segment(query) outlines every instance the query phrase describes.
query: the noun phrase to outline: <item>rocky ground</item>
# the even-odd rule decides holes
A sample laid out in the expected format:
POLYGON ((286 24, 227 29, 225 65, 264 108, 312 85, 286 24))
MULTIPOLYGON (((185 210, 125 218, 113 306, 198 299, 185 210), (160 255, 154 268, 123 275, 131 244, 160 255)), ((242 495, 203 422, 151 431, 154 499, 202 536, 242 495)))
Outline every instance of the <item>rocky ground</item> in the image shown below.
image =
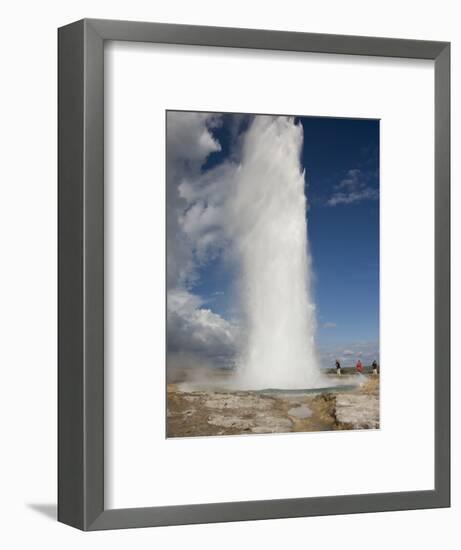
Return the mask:
POLYGON ((318 392, 230 391, 182 390, 180 384, 170 383, 167 389, 167 437, 210 436, 241 434, 250 434, 370 429, 379 429, 379 377, 374 375, 365 375, 363 384, 352 389, 318 392))

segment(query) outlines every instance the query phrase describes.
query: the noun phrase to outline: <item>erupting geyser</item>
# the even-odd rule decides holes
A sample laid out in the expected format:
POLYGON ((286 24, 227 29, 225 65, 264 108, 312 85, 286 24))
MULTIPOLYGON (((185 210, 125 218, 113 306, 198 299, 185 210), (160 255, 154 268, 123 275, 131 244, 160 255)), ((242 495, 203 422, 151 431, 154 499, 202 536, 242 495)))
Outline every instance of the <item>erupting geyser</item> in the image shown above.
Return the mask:
POLYGON ((238 361, 236 376, 238 386, 247 389, 275 388, 286 389, 315 387, 322 383, 315 347, 315 309, 311 293, 311 271, 307 237, 305 179, 300 160, 303 141, 303 128, 290 117, 256 116, 244 138, 241 164, 238 171, 231 208, 236 222, 233 231, 234 252, 240 271, 239 289, 244 319, 243 349, 238 361))

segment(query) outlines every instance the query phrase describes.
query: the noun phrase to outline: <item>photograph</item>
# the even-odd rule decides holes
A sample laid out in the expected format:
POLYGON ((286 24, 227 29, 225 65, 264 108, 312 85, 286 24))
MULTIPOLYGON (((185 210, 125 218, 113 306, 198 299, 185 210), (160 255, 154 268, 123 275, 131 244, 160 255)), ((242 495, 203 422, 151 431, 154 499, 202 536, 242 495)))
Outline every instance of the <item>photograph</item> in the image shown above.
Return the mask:
POLYGON ((258 114, 166 111, 167 352, 166 357, 167 437, 213 436, 274 433, 379 429, 379 120, 258 114))

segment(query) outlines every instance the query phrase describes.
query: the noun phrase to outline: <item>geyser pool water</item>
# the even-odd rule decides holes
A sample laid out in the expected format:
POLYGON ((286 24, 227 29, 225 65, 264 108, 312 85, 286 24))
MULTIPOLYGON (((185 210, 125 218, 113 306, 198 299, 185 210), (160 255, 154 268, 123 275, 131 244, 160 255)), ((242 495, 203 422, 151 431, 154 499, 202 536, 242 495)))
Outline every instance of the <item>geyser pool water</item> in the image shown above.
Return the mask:
POLYGON ((242 147, 242 159, 236 180, 231 206, 233 212, 232 219, 237 220, 232 230, 233 253, 240 271, 239 289, 245 329, 242 351, 238 360, 235 383, 239 387, 247 389, 279 388, 284 389, 305 389, 327 385, 320 372, 315 343, 315 310, 311 289, 312 277, 306 217, 305 175, 300 162, 303 139, 303 128, 290 117, 256 116, 245 135, 242 147))

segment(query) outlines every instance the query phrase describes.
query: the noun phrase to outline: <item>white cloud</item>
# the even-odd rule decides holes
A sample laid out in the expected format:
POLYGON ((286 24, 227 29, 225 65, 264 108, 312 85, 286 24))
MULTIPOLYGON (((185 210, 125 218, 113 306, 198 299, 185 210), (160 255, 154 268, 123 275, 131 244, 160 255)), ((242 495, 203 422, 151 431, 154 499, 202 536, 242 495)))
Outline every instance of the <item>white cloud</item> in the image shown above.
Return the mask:
POLYGON ((214 121, 212 116, 202 113, 193 113, 175 112, 169 111, 167 115, 167 229, 167 272, 168 276, 167 283, 168 288, 190 284, 195 275, 195 268, 192 248, 180 226, 180 214, 187 206, 187 201, 178 193, 178 188, 181 182, 188 179, 192 181, 200 175, 200 168, 210 153, 220 150, 220 146, 214 139, 209 129, 209 125, 214 121))
POLYGON ((215 366, 228 366, 230 360, 235 353, 238 330, 236 325, 226 320, 219 315, 204 307, 199 297, 185 290, 177 289, 168 291, 167 305, 168 354, 186 353, 195 358, 194 363, 202 366, 209 362, 209 358, 213 358, 215 366))
POLYGON ((215 127, 219 122, 219 116, 206 113, 169 111, 167 114, 167 153, 170 159, 186 163, 197 163, 200 165, 210 153, 221 150, 221 146, 214 138, 208 128, 215 127))
POLYGON ((212 168, 202 172, 201 168, 211 153, 221 151, 221 146, 213 136, 212 129, 221 124, 221 115, 202 113, 176 112, 167 112, 167 204, 168 284, 168 288, 181 287, 190 287, 195 281, 197 268, 216 256, 225 245, 226 237, 224 230, 226 210, 223 206, 230 192, 238 166, 236 162, 227 160, 212 168))
POLYGON ((227 230, 229 226, 228 219, 228 199, 232 192, 235 177, 238 172, 238 165, 231 161, 227 160, 216 167, 196 176, 194 180, 189 179, 181 181, 178 188, 178 193, 184 202, 184 207, 178 217, 178 222, 183 233, 189 241, 196 263, 200 265, 215 257, 224 247, 228 237, 227 230))
POLYGON ((327 322, 322 325, 325 329, 335 328, 337 327, 336 323, 332 322, 327 322))
POLYGON ((167 112, 167 257, 168 287, 167 302, 168 367, 186 364, 197 366, 228 366, 230 359, 235 353, 237 330, 234 325, 204 306, 202 299, 191 292, 199 266, 217 254, 224 241, 222 225, 222 204, 227 194, 226 185, 237 167, 226 162, 202 174, 201 168, 210 154, 221 150, 221 146, 214 138, 211 130, 221 123, 220 116, 207 113, 167 112))
POLYGON ((335 191, 331 197, 327 200, 326 204, 329 206, 335 206, 341 204, 351 204, 366 200, 377 200, 379 197, 379 193, 378 189, 368 186, 366 176, 360 169, 350 169, 342 180, 335 187, 335 191))

